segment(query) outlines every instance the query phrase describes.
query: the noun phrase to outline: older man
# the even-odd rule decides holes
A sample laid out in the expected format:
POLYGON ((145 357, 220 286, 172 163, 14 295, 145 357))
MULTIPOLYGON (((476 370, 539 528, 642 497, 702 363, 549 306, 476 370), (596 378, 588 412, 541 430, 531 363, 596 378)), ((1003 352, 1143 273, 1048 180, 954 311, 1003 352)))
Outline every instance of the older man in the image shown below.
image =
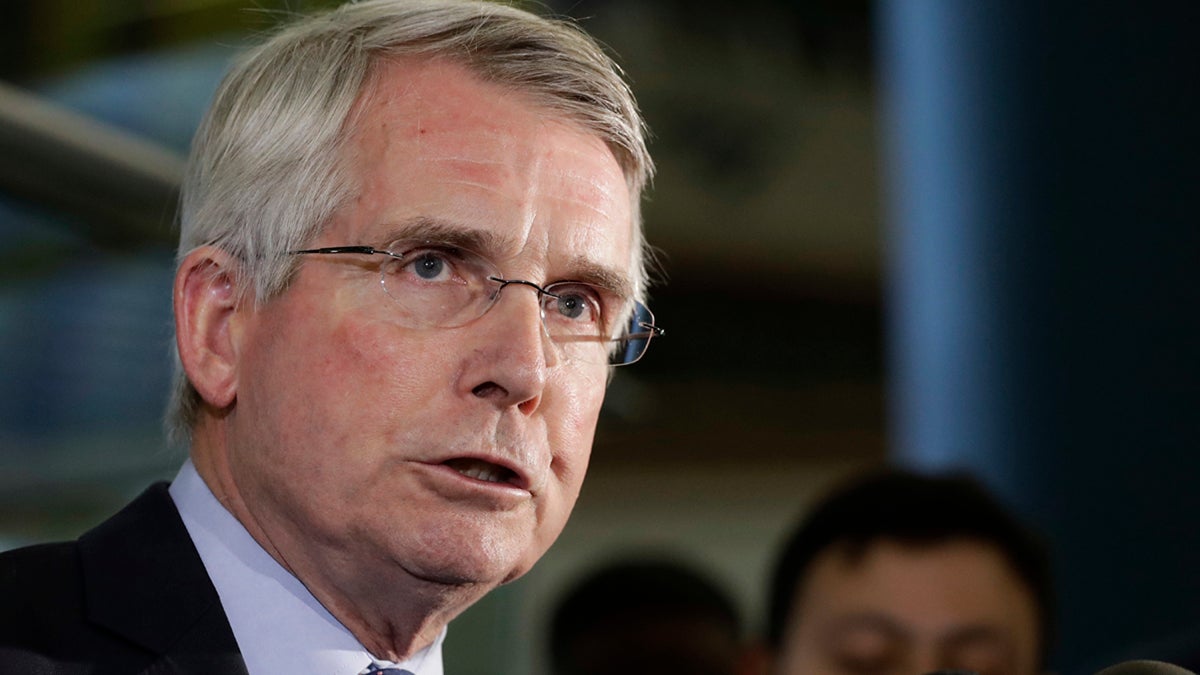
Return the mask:
POLYGON ((578 29, 503 6, 454 0, 369 0, 301 20, 249 54, 224 81, 196 139, 183 191, 180 255, 174 293, 180 375, 170 417, 178 434, 190 438, 190 458, 170 487, 155 486, 117 516, 74 542, 14 551, 0 559, 0 672, 303 673, 345 675, 395 668, 421 675, 441 673, 441 643, 448 622, 491 589, 524 574, 560 534, 579 492, 611 366, 637 361, 658 328, 640 300, 646 291, 638 201, 651 171, 637 106, 613 63, 578 29))

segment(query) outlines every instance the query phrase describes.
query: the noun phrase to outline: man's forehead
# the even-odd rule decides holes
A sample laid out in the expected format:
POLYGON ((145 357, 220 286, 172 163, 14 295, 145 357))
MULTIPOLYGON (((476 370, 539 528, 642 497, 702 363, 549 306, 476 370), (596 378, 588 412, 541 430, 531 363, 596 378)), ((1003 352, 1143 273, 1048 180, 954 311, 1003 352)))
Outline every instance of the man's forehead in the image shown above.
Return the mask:
POLYGON ((611 196, 611 182, 597 180, 598 171, 618 175, 624 187, 622 199, 630 198, 628 180, 609 143, 560 111, 551 109, 529 95, 511 88, 484 81, 468 67, 453 60, 406 57, 382 60, 359 102, 355 117, 362 142, 372 144, 384 133, 397 142, 410 142, 423 157, 436 162, 456 163, 463 169, 474 163, 481 170, 487 170, 487 154, 498 155, 511 151, 520 139, 514 137, 513 118, 524 119, 531 127, 549 130, 556 127, 574 130, 589 140, 587 148, 559 147, 557 152, 576 154, 566 170, 555 170, 555 177, 572 186, 574 196, 588 203, 611 196), (597 165, 596 157, 607 157, 603 167, 597 165))
POLYGON ((399 237, 383 228, 428 230, 436 223, 440 232, 428 232, 431 238, 477 237, 462 244, 497 261, 520 254, 587 271, 587 277, 604 278, 604 285, 622 289, 633 285, 633 204, 623 171, 605 141, 535 104, 518 92, 479 80, 470 70, 452 61, 405 58, 382 61, 356 112, 350 165, 360 183, 359 204, 369 206, 350 234, 380 246, 399 237), (368 216, 373 203, 379 212, 368 216))
POLYGON ((356 105, 354 116, 361 130, 369 134, 380 130, 371 123, 388 127, 392 135, 400 137, 421 136, 426 143, 438 139, 444 145, 452 145, 465 129, 470 130, 472 142, 490 141, 498 147, 508 147, 512 125, 506 121, 514 116, 569 123, 565 116, 538 104, 534 98, 513 88, 485 81, 469 67, 447 58, 402 57, 383 59, 377 64, 356 105))
POLYGON ((993 546, 965 538, 925 546, 884 540, 864 547, 834 547, 817 556, 797 593, 795 609, 798 617, 819 617, 822 624, 850 629, 946 636, 990 630, 1004 624, 1013 610, 1033 603, 993 546))

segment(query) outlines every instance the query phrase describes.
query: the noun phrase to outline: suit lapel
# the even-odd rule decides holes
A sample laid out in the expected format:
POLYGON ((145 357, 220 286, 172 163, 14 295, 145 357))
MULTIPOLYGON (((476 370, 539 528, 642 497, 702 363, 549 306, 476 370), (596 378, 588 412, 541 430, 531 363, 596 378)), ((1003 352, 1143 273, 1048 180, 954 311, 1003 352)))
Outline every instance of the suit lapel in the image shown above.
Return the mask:
POLYGON ((215 590, 168 493, 165 482, 154 485, 114 517, 82 536, 79 541, 84 576, 88 618, 158 656, 144 672, 148 675, 184 674, 247 675, 244 663, 215 590))

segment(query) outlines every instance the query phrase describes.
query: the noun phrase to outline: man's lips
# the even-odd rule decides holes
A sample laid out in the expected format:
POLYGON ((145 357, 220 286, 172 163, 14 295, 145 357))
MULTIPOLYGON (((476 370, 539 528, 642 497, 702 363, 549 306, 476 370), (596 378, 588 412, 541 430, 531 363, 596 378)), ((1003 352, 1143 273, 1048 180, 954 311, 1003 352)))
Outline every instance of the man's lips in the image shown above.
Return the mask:
POLYGON ((524 490, 529 490, 529 481, 517 471, 507 466, 479 458, 465 457, 460 457, 444 461, 442 465, 448 467, 469 478, 484 482, 511 486, 524 490))

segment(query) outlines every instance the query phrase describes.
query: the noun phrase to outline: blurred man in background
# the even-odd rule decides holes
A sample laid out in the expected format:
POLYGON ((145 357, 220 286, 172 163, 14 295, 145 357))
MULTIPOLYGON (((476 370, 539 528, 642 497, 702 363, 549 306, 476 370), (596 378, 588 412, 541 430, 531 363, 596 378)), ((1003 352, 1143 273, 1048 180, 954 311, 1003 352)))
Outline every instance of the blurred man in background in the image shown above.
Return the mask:
POLYGON ((736 675, 744 650, 737 609, 727 594, 712 581, 685 564, 667 560, 647 559, 617 562, 598 569, 573 586, 560 601, 552 616, 550 644, 553 675, 660 675, 678 673, 693 675, 736 675))
POLYGON ((1034 675, 1043 671, 1053 634, 1052 590, 1048 554, 1041 542, 977 483, 965 477, 928 477, 888 470, 862 478, 836 491, 816 506, 787 541, 772 580, 769 599, 766 671, 774 675, 916 675, 941 670, 967 670, 983 675, 1034 675))
POLYGON ((639 203, 651 170, 637 105, 613 62, 581 30, 506 6, 466 0, 368 0, 296 22, 250 53, 225 79, 194 142, 181 197, 181 237, 174 295, 179 372, 169 421, 190 442, 190 457, 171 486, 156 485, 116 516, 74 542, 17 550, 0 556, 0 673, 138 672, 351 675, 381 671, 441 675, 441 644, 448 622, 490 590, 525 573, 557 538, 579 493, 611 367, 636 362, 656 330, 647 308, 639 203))

